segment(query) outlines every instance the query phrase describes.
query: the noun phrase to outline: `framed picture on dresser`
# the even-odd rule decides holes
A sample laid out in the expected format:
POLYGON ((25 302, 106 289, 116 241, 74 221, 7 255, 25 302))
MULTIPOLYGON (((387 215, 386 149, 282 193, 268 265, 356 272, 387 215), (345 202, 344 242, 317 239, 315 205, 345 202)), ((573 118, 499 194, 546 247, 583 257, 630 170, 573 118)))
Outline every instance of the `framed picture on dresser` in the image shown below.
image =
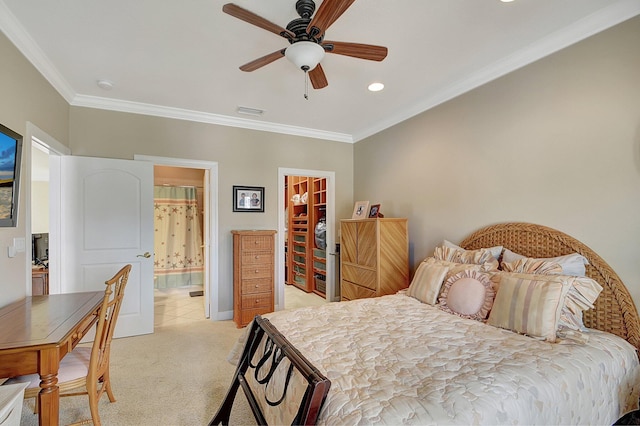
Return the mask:
POLYGON ((352 215, 352 219, 362 219, 367 218, 368 213, 369 211, 368 207, 369 205, 369 201, 357 201, 354 206, 353 214, 352 215))

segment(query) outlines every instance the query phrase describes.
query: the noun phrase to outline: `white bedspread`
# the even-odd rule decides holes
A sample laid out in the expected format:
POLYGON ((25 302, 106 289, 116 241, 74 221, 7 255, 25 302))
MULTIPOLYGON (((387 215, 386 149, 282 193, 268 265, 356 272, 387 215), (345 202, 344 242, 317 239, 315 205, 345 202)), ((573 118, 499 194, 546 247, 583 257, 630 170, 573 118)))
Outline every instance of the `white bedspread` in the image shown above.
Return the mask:
POLYGON ((624 340, 608 333, 591 331, 587 345, 566 345, 546 343, 477 322, 460 318, 401 294, 273 313, 265 316, 333 383, 320 415, 319 424, 333 425, 380 424, 571 424, 610 425, 625 413, 637 407, 640 382, 640 368, 634 348, 624 340))

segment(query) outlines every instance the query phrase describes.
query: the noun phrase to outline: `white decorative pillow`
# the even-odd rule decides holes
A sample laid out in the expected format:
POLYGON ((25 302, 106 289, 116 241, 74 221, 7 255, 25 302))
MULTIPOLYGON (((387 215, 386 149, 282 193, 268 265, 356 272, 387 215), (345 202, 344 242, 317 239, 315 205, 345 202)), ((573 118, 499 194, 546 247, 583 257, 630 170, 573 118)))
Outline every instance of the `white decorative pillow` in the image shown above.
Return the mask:
POLYGON ((464 264, 471 264, 482 265, 482 269, 487 272, 498 270, 499 263, 492 255, 490 250, 486 249, 470 250, 459 250, 451 247, 443 246, 435 247, 433 258, 440 260, 464 264))
POLYGON ((466 270, 453 275, 449 276, 443 286, 439 299, 439 308, 445 311, 459 316, 465 318, 481 321, 485 321, 494 301, 495 293, 489 274, 477 271, 470 270, 466 270))
POLYGON ((506 329, 522 334, 552 342, 556 341, 557 337, 556 333, 565 299, 570 287, 568 281, 560 276, 552 275, 510 274, 502 273, 500 283, 487 324, 506 329))
MULTIPOLYGON (((545 258, 535 259, 550 262, 554 262, 560 264, 562 268, 562 274, 566 275, 585 276, 586 272, 585 265, 588 265, 588 260, 583 256, 577 253, 570 254, 551 258, 545 258)), ((521 255, 505 248, 503 254, 502 263, 511 263, 523 258, 527 258, 527 256, 521 255)))
POLYGON ((423 262, 418 266, 408 290, 408 295, 417 299, 424 303, 435 305, 437 300, 440 289, 446 275, 450 267, 443 263, 436 262, 432 257, 423 262))
MULTIPOLYGON (((499 245, 501 246, 497 246, 485 248, 491 252, 492 256, 493 257, 497 260, 499 259, 501 254, 502 254, 503 246, 499 245)), ((444 246, 464 251, 469 251, 445 239, 443 242, 442 246, 444 246)))

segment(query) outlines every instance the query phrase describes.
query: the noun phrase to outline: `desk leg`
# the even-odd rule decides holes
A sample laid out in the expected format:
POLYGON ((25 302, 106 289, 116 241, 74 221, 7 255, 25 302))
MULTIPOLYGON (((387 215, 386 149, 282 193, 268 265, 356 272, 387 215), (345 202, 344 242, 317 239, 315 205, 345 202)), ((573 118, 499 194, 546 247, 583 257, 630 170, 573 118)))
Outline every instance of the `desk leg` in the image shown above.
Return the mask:
POLYGON ((59 353, 57 349, 53 349, 43 350, 40 354, 39 364, 40 378, 41 380, 40 385, 41 389, 37 399, 40 426, 58 426, 59 422, 59 388, 57 385, 58 380, 57 376, 59 368, 59 353))

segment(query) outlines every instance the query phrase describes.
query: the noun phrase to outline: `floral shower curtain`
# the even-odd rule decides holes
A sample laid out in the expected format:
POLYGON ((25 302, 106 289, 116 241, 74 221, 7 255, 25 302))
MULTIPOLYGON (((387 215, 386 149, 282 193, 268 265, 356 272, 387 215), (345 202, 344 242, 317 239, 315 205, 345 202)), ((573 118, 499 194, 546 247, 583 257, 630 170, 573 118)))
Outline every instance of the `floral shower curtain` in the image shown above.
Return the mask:
POLYGON ((200 213, 197 208, 196 187, 154 186, 155 203, 154 222, 155 227, 154 240, 155 259, 154 264, 154 286, 159 289, 166 288, 203 285, 204 263, 202 245, 202 236, 200 222, 200 213))

